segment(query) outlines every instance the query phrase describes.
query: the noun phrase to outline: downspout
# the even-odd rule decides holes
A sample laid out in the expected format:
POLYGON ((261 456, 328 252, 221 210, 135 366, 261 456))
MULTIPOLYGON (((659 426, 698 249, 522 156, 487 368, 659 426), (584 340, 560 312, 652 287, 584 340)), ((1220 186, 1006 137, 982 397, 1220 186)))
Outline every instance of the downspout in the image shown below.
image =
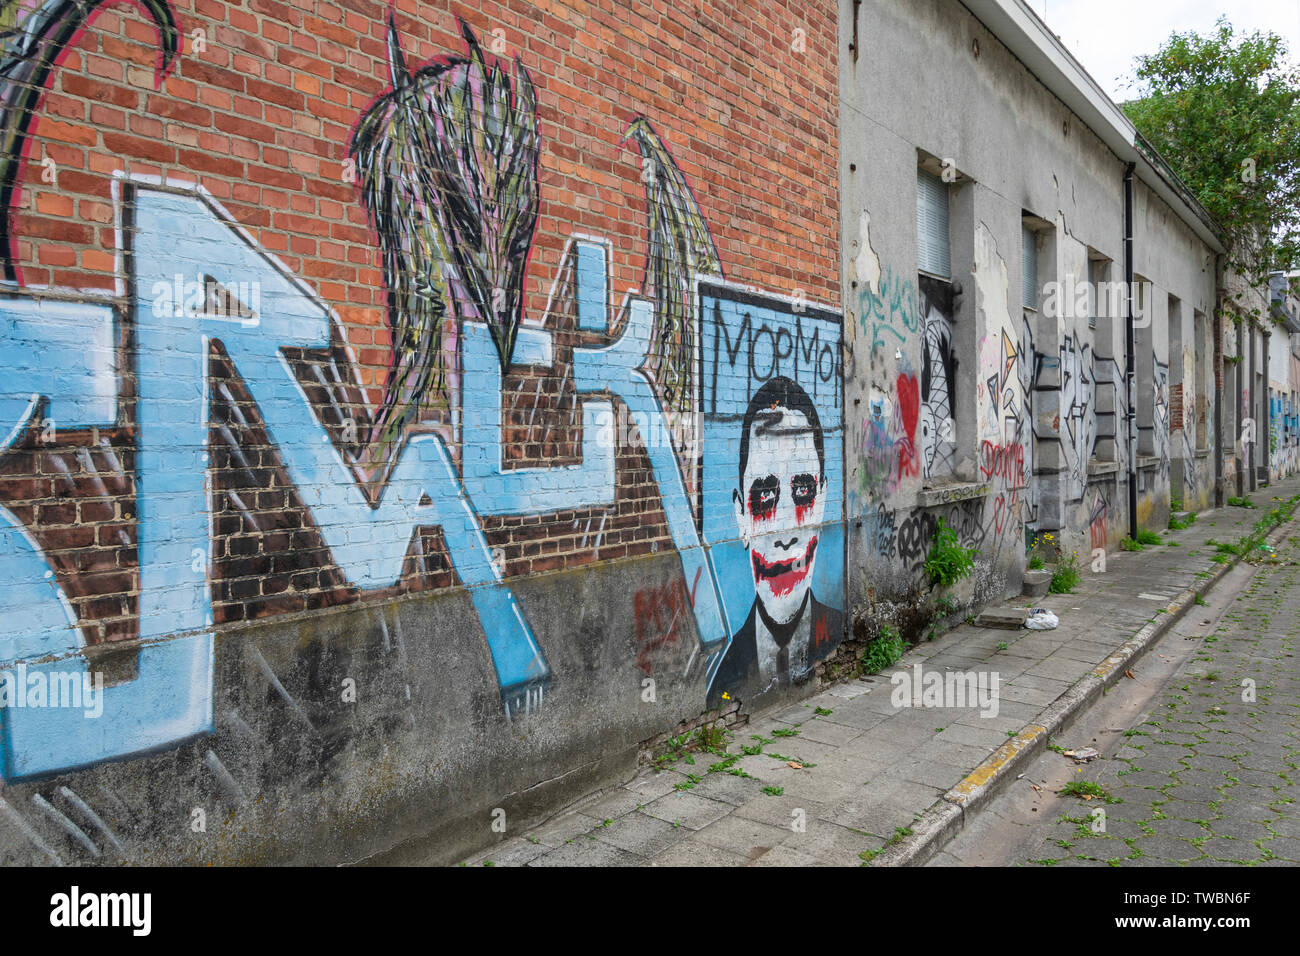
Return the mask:
POLYGON ((1214 341, 1213 352, 1213 365, 1215 380, 1214 427, 1214 466, 1215 470, 1214 493, 1214 505, 1216 509, 1226 507, 1226 497, 1224 471, 1223 408, 1225 395, 1224 380, 1225 369, 1224 364, 1222 315, 1223 308, 1225 264, 1223 255, 1215 255, 1215 304, 1212 324, 1214 341))
POLYGON ((1241 455, 1235 455, 1239 437, 1242 433, 1241 422, 1245 408, 1243 385, 1246 370, 1244 328, 1244 322, 1236 321, 1237 332, 1235 372, 1235 406, 1234 419, 1237 423, 1237 433, 1232 436, 1234 453, 1237 462, 1236 473, 1236 497, 1244 497, 1246 492, 1244 480, 1245 475, 1247 447, 1245 442, 1241 442, 1241 455))
POLYGON ((1125 385, 1127 396, 1127 425, 1126 438, 1128 445, 1128 504, 1129 536, 1132 541, 1138 538, 1137 499, 1137 454, 1135 365, 1134 272, 1134 233, 1133 188, 1135 164, 1131 162, 1126 165, 1124 180, 1124 242, 1126 299, 1125 348, 1125 385))
POLYGON ((1258 454, 1258 440, 1260 440, 1260 411, 1257 406, 1260 397, 1256 394, 1260 389, 1256 388, 1256 379, 1260 373, 1255 361, 1255 328, 1253 324, 1245 326, 1245 348, 1251 357, 1251 364, 1245 378, 1245 416, 1256 424, 1251 430, 1251 446, 1241 446, 1252 468, 1247 473, 1245 484, 1249 490, 1255 490, 1255 475, 1256 467, 1255 460, 1258 454))
POLYGON ((1270 374, 1270 355, 1271 329, 1261 325, 1260 332, 1260 341, 1262 353, 1262 376, 1264 387, 1260 409, 1264 425, 1262 454, 1263 462, 1260 466, 1263 472, 1264 487, 1271 485, 1272 479, 1273 430, 1272 389, 1270 374))

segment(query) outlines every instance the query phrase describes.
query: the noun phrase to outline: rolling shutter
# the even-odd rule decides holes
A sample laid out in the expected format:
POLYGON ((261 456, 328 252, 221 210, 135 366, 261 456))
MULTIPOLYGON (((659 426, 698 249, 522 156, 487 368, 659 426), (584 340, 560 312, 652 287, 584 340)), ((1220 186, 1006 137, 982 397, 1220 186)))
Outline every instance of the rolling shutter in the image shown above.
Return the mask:
POLYGON ((918 168, 918 270, 946 279, 951 278, 951 267, 949 243, 949 217, 948 186, 938 177, 918 168))

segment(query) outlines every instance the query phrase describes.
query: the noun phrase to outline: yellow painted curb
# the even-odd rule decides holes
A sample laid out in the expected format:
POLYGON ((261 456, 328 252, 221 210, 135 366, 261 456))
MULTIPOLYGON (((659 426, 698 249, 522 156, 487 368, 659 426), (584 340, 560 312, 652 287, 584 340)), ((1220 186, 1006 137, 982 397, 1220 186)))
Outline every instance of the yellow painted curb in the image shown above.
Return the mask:
POLYGON ((995 751, 945 796, 952 802, 961 802, 994 778, 1001 769, 1020 752, 1046 733, 1047 729, 1040 725, 1032 724, 1025 727, 1016 737, 1009 740, 995 751))

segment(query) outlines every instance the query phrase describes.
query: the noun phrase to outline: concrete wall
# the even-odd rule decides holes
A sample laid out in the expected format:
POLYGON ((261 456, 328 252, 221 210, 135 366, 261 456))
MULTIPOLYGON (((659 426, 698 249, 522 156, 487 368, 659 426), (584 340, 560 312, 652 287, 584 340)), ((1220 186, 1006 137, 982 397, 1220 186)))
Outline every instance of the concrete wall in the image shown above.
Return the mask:
POLYGON ((1297 406, 1299 395, 1296 387, 1300 379, 1291 375, 1294 360, 1286 335, 1278 342, 1275 334, 1272 348, 1283 347, 1281 364, 1286 372, 1281 378, 1270 378, 1269 401, 1269 468, 1270 480, 1278 480, 1300 472, 1300 429, 1297 422, 1297 406))
MULTIPOLYGON (((965 602, 1019 593, 1027 545, 1050 534, 1056 547, 1088 566, 1093 549, 1115 548, 1128 529, 1124 312, 1093 317, 1074 291, 1088 285, 1091 259, 1097 282, 1123 282, 1124 164, 963 6, 952 0, 895 1, 840 3, 841 48, 856 51, 841 58, 841 212, 845 249, 850 590, 856 621, 869 634, 887 617, 907 620, 936 602, 920 572, 938 516, 947 517, 980 554, 973 587, 957 590, 965 602), (944 397, 954 437, 950 471, 927 470, 928 460, 913 464, 913 378, 935 380, 934 335, 917 259, 917 164, 948 173, 954 313, 944 327, 955 388, 944 397), (1024 222, 1033 226, 1038 287, 1032 309, 1022 306, 1022 230, 1024 222)), ((1135 186, 1135 268, 1148 303, 1135 342, 1139 524, 1163 530, 1175 495, 1190 509, 1212 503, 1214 257, 1175 212, 1139 181, 1135 186)))
MULTIPOLYGON (((1273 324, 1268 344, 1270 477, 1273 481, 1300 472, 1300 333, 1291 333, 1283 325, 1273 324)), ((1278 274, 1270 280, 1274 321, 1285 318, 1289 327, 1294 327, 1295 316, 1300 315, 1300 300, 1289 291, 1287 276, 1278 274)))
MULTIPOLYGON (((450 860, 631 771, 642 743, 688 723, 803 694, 844 633, 843 365, 840 352, 836 31, 833 8, 780 3, 477 4, 458 13, 431 3, 318 2, 155 0, 138 8, 60 5, 5 71, 5 213, 0 333, 0 697, 0 858, 5 862, 332 862, 396 854, 450 860)), ((4 4, 17 23, 29 6, 4 4)))
POLYGON ((1266 325, 1270 304, 1268 287, 1253 287, 1241 276, 1230 274, 1225 279, 1225 312, 1231 317, 1224 321, 1225 352, 1224 391, 1225 491, 1228 496, 1248 495, 1267 480, 1270 461, 1269 404, 1269 336, 1266 325))

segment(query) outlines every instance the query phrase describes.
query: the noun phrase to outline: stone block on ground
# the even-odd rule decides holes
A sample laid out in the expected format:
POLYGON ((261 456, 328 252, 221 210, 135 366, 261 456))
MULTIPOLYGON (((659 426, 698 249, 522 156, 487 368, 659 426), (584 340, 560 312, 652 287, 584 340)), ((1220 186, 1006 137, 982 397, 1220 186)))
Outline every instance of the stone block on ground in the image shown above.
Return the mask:
POLYGON ((1013 630, 1019 630, 1023 628, 1028 616, 1028 609, 996 609, 983 612, 975 619, 975 625, 979 627, 1013 630))

